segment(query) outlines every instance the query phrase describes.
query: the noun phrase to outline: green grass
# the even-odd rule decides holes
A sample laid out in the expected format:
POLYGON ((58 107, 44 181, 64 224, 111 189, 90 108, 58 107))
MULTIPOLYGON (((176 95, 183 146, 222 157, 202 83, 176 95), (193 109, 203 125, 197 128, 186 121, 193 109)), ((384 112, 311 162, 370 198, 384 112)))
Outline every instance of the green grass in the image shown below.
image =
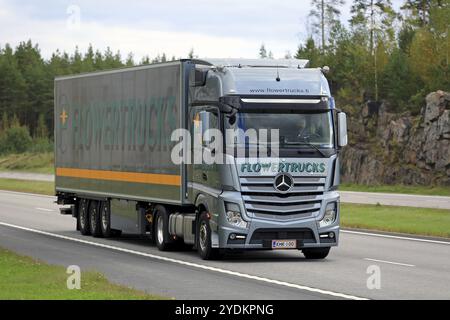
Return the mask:
POLYGON ((4 190, 21 192, 34 193, 48 195, 55 195, 54 186, 54 182, 29 181, 23 180, 10 179, 6 179, 0 178, 0 190, 4 190))
POLYGON ((428 236, 446 237, 450 239, 450 210, 406 207, 387 206, 379 205, 365 205, 341 203, 341 223, 344 227, 368 229, 428 236))
POLYGON ((110 283, 103 275, 97 272, 81 272, 81 290, 71 290, 67 289, 67 281, 68 275, 65 267, 50 265, 27 257, 21 256, 1 248, 0 249, 0 300, 11 299, 32 300, 36 299, 51 300, 69 299, 78 300, 146 300, 165 299, 165 298, 149 294, 126 287, 110 283))
POLYGON ((45 153, 31 153, 15 154, 0 156, 0 171, 18 171, 38 173, 53 174, 54 172, 54 156, 52 152, 45 153))
POLYGON ((340 190, 345 191, 373 192, 396 193, 406 194, 429 195, 446 196, 450 196, 450 187, 442 186, 418 186, 396 185, 376 185, 372 186, 353 184, 341 184, 339 188, 340 190))

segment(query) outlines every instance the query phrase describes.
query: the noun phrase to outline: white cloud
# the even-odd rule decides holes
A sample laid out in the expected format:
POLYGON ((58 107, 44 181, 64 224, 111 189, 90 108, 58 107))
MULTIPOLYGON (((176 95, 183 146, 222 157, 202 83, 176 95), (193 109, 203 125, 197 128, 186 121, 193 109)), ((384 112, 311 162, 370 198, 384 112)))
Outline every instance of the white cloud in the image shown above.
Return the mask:
MULTIPOLYGON (((81 29, 68 28, 66 23, 68 18, 67 9, 71 1, 58 1, 42 0, 38 2, 29 0, 0 0, 0 46, 7 42, 14 46, 29 39, 39 44, 43 55, 48 58, 56 49, 72 52, 77 44, 82 52, 91 44, 96 48, 103 50, 108 46, 114 51, 120 50, 124 58, 128 52, 133 52, 137 60, 146 55, 153 57, 164 52, 169 56, 186 57, 192 47, 199 56, 218 57, 256 57, 262 41, 278 57, 282 57, 288 50, 294 53, 300 41, 307 36, 306 17, 310 7, 310 0, 245 0, 194 0, 136 1, 103 0, 93 1, 83 0, 73 1, 81 7, 81 29)), ((347 0, 347 4, 343 11, 343 18, 347 19, 350 0, 347 0)))

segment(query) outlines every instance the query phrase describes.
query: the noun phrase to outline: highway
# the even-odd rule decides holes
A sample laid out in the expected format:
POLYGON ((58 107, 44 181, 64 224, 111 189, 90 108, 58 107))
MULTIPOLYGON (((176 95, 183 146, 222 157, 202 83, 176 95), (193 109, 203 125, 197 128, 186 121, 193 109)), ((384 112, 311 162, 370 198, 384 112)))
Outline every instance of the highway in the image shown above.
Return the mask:
POLYGON ((82 270, 94 269, 103 273, 113 282, 129 286, 155 294, 181 299, 398 299, 450 299, 450 242, 445 241, 398 237, 345 230, 341 234, 341 242, 339 248, 334 248, 328 258, 322 261, 307 261, 299 251, 260 251, 228 255, 221 261, 203 261, 191 250, 176 252, 160 252, 147 240, 126 236, 115 239, 103 239, 81 236, 75 229, 75 221, 72 217, 60 215, 53 197, 0 191, 0 246, 57 265, 79 265, 82 270), (369 276, 368 269, 379 268, 381 289, 368 289, 367 284, 369 276))
POLYGON ((447 209, 450 210, 450 197, 444 196, 436 196, 416 195, 404 194, 384 193, 340 191, 339 192, 341 196, 341 201, 345 203, 368 204, 376 204, 378 203, 383 205, 398 206, 402 206, 422 208, 447 209))

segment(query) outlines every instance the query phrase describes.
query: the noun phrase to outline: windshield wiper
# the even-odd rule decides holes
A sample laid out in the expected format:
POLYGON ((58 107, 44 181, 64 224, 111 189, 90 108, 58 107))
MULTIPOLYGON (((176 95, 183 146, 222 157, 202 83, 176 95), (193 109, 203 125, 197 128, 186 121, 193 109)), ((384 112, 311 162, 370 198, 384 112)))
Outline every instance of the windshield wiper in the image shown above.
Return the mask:
POLYGON ((311 147, 321 154, 323 156, 321 157, 326 157, 325 153, 322 151, 315 145, 309 142, 305 141, 301 142, 284 142, 285 145, 303 145, 311 147))

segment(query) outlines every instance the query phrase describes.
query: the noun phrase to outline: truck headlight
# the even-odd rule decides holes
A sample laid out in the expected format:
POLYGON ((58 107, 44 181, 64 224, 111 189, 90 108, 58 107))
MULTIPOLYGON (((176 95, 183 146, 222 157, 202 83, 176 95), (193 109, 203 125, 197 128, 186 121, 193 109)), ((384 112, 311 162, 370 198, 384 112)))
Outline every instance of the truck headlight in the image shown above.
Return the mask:
POLYGON ((242 218, 239 205, 232 203, 227 203, 225 204, 226 212, 225 217, 228 223, 237 227, 242 228, 247 228, 247 222, 242 218))
POLYGON ((327 227, 335 222, 337 214, 337 203, 335 202, 331 202, 333 203, 328 203, 325 210, 325 214, 323 218, 319 223, 319 228, 327 227))

